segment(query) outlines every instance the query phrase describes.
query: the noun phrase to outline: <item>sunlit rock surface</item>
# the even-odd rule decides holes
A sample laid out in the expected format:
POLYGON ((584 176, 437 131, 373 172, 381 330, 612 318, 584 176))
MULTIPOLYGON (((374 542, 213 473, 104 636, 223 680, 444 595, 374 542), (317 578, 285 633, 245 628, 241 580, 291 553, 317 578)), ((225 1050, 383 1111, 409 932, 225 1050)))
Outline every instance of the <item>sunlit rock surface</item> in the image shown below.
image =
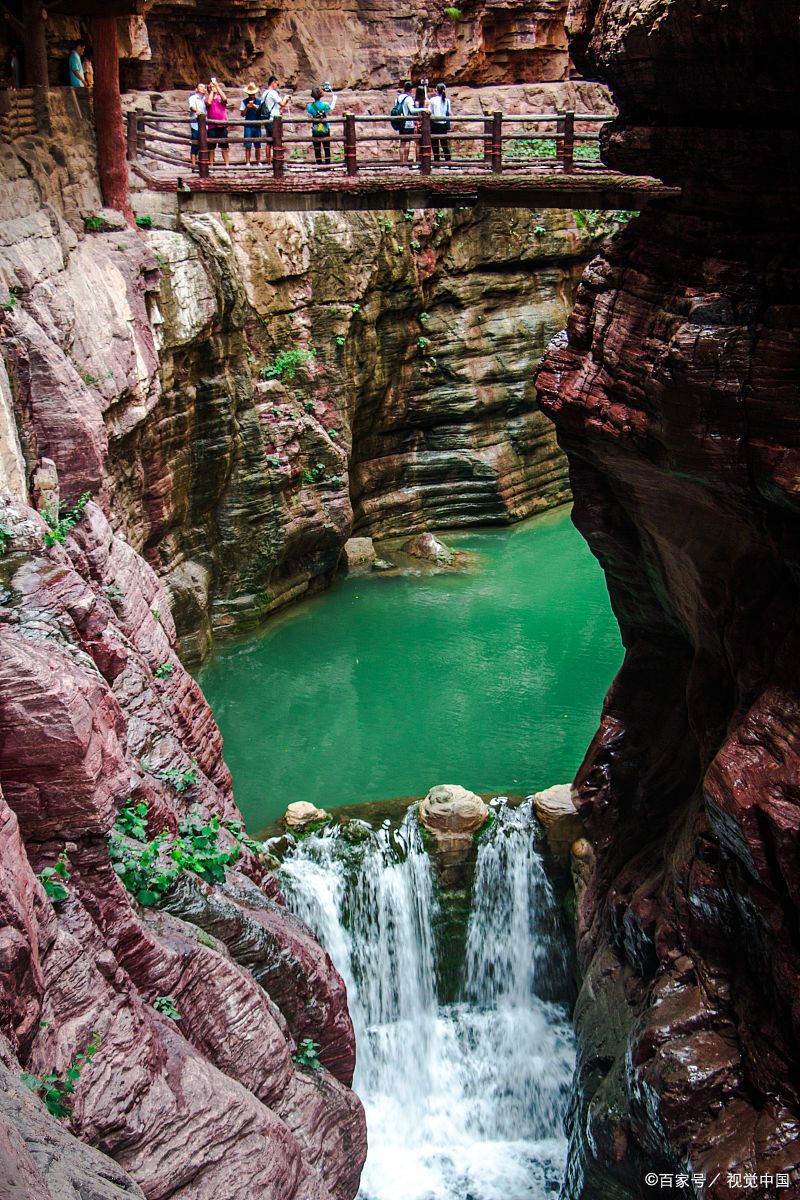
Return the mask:
MULTIPOLYGON (((605 568, 627 655, 608 697, 600 728, 576 780, 576 799, 594 851, 595 867, 579 905, 579 949, 585 977, 577 1012, 581 1096, 574 1107, 568 1197, 639 1197, 646 1171, 690 1169, 707 1177, 711 1197, 766 1197, 795 1194, 800 1176, 800 1104, 797 1091, 800 946, 797 935, 800 739, 798 676, 799 484, 796 181, 797 135, 783 117, 796 102, 799 26, 788 5, 705 8, 686 0, 624 5, 605 0, 571 6, 578 49, 614 86, 623 114, 606 152, 611 165, 650 171, 684 188, 682 201, 639 218, 597 257, 585 274, 566 336, 556 339, 538 376, 539 395, 570 458, 576 522, 605 568)), ((583 876, 593 857, 582 845, 575 862, 583 876)))

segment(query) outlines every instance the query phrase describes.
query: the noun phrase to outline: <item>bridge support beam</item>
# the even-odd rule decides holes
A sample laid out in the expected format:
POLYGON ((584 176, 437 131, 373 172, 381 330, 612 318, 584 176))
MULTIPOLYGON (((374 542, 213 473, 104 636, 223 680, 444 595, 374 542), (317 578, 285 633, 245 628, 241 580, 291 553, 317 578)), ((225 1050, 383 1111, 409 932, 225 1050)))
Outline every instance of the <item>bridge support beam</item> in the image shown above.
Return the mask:
POLYGON ((121 212, 133 226, 134 220, 129 194, 126 148, 119 83, 119 67, 116 17, 94 17, 92 24, 94 59, 94 108, 99 170, 104 202, 107 206, 121 212))
POLYGON ((22 11, 22 25, 24 50, 25 80, 27 86, 49 88, 46 31, 43 0, 23 0, 22 11))

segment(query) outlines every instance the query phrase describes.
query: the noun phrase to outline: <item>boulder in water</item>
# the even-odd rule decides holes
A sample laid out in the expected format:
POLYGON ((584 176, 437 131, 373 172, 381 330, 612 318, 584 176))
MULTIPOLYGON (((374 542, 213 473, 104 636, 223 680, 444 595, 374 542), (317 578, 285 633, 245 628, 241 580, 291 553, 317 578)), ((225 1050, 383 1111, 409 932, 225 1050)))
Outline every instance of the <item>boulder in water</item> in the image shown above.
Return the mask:
POLYGON ((296 802, 288 805, 283 821, 288 829, 301 831, 314 823, 324 823, 331 820, 330 814, 308 802, 296 802))
POLYGON ((374 545, 371 537, 353 537, 346 541, 343 548, 341 561, 347 572, 371 567, 375 563, 376 557, 374 545))
POLYGON ((439 785, 431 789, 419 806, 419 821, 428 830, 438 835, 442 834, 457 837, 469 837, 484 825, 489 814, 489 809, 479 796, 458 785, 439 785))
POLYGON ((448 565, 454 562, 455 556, 454 552, 438 539, 430 532, 425 532, 403 545, 403 552, 409 556, 436 563, 448 565))
POLYGON ((572 799, 571 786, 567 784, 553 786, 535 794, 533 798, 536 816, 544 829, 549 849, 554 858, 562 865, 568 865, 570 860, 570 849, 574 841, 584 836, 584 828, 572 799))

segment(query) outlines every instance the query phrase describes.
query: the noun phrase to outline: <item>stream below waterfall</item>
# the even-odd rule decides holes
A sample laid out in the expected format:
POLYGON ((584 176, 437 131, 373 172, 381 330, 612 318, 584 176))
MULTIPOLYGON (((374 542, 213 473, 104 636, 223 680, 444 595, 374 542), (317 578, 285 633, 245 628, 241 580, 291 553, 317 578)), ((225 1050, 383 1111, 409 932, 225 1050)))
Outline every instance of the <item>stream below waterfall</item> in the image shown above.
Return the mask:
POLYGON ((369 1148, 359 1200, 540 1200, 558 1195, 566 1153, 563 1120, 574 1062, 573 1036, 568 1013, 569 963, 560 910, 535 846, 531 800, 516 807, 504 800, 492 802, 495 819, 479 840, 465 927, 457 934, 448 915, 448 896, 440 890, 412 807, 397 829, 387 821, 355 843, 347 839, 346 824, 301 839, 289 851, 279 874, 289 907, 309 924, 345 979, 359 1050, 354 1086, 366 1106, 369 1148), (448 980, 444 960, 456 958, 458 967, 448 980))

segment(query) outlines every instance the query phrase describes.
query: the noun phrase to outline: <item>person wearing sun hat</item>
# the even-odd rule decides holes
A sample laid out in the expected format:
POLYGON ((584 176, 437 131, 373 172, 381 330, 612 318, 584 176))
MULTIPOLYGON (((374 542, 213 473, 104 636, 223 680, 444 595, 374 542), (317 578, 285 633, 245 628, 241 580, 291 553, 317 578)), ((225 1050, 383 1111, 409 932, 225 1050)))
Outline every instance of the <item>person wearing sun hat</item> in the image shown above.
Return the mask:
POLYGON ((240 109, 242 116, 246 123, 244 127, 244 137, 245 163, 249 165, 251 160, 251 151, 254 150, 254 160, 256 164, 260 164, 262 127, 257 121, 260 113, 260 90, 254 82, 250 80, 245 87, 245 95, 241 102, 240 109))

